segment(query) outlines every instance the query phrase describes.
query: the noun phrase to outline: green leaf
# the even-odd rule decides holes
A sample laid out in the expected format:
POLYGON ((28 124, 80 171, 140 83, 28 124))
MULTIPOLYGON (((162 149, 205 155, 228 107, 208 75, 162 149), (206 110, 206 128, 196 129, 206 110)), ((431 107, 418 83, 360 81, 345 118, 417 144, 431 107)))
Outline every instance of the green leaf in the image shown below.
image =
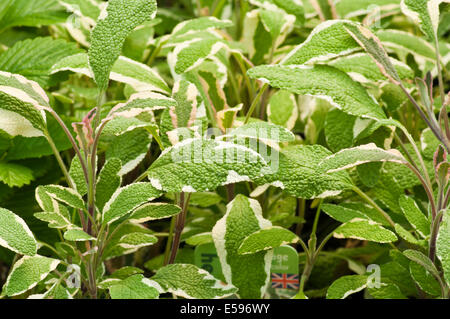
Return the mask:
POLYGON ((78 193, 82 196, 86 195, 88 191, 87 188, 87 184, 83 170, 79 159, 78 156, 74 156, 72 160, 69 172, 70 177, 78 193))
POLYGON ((436 268, 436 267, 430 259, 420 251, 408 249, 410 250, 407 250, 403 251, 403 253, 407 258, 423 267, 424 268, 429 272, 436 278, 440 278, 439 272, 436 268))
POLYGON ((290 65, 312 64, 316 62, 326 61, 335 57, 348 54, 360 50, 360 48, 357 43, 345 30, 345 26, 354 25, 354 22, 346 20, 330 20, 320 24, 313 30, 305 41, 293 50, 282 60, 281 64, 290 65))
POLYGON ((382 44, 380 40, 368 29, 362 26, 354 25, 345 26, 346 29, 360 46, 367 52, 377 65, 382 74, 394 83, 398 84, 402 82, 396 69, 393 65, 382 44))
POLYGON ((271 4, 275 5, 279 8, 284 10, 286 13, 291 14, 295 16, 298 24, 302 25, 305 21, 305 10, 302 2, 294 0, 249 0, 252 4, 263 8, 266 7, 270 7, 271 4))
POLYGON ((436 254, 440 261, 441 261, 442 267, 444 274, 445 279, 448 285, 450 285, 450 227, 450 213, 447 209, 444 213, 442 221, 440 227, 437 239, 436 246, 436 254))
POLYGON ((381 283, 380 287, 367 288, 370 295, 376 299, 407 299, 407 297, 403 294, 398 286, 392 283, 381 283))
POLYGON ((284 127, 266 122, 260 121, 254 121, 256 122, 249 123, 236 128, 229 132, 227 132, 226 136, 233 136, 239 138, 252 138, 259 139, 263 141, 284 142, 291 142, 295 140, 295 135, 284 127))
POLYGON ((286 229, 281 227, 275 226, 270 226, 272 227, 265 228, 255 232, 246 237, 238 249, 238 254, 244 255, 249 254, 254 254, 258 252, 270 250, 281 246, 295 243, 299 241, 298 236, 286 229))
POLYGON ((68 241, 92 241, 97 239, 93 237, 88 234, 81 229, 77 228, 67 230, 64 234, 64 239, 68 241))
POLYGON ((138 207, 162 195, 162 192, 151 185, 151 183, 135 183, 124 187, 117 189, 103 208, 103 223, 109 224, 130 213, 138 207))
POLYGON ((154 235, 136 232, 137 233, 132 233, 124 235, 119 241, 119 245, 123 248, 127 250, 133 250, 133 252, 140 248, 146 247, 154 244, 158 242, 158 238, 154 235))
POLYGON ((97 208, 102 211, 105 205, 112 196, 121 185, 122 181, 121 175, 119 174, 122 168, 121 160, 116 158, 110 158, 105 164, 100 172, 97 180, 95 196, 95 203, 97 208))
POLYGON ((14 265, 3 288, 3 294, 11 297, 12 296, 20 295, 36 286, 40 282, 46 278, 49 273, 56 269, 60 262, 59 260, 58 260, 37 255, 32 257, 28 256, 24 256, 18 261, 14 265))
POLYGON ((30 168, 18 164, 5 162, 0 162, 0 181, 6 184, 10 187, 21 187, 30 183, 34 179, 33 172, 30 168))
POLYGON ((273 87, 289 91, 296 94, 311 96, 326 100, 332 105, 349 114, 378 120, 386 118, 384 113, 374 98, 370 96, 362 85, 354 81, 345 73, 333 67, 324 65, 306 66, 265 65, 252 68, 248 72, 249 76, 269 84, 273 87))
POLYGON ((111 0, 99 16, 96 27, 93 30, 91 36, 91 46, 88 53, 89 59, 89 64, 94 74, 94 78, 101 91, 107 88, 110 72, 114 64, 119 57, 124 41, 131 31, 144 22, 151 20, 156 16, 156 0, 111 0))
POLYGON ((432 160, 435 152, 438 148, 440 144, 440 142, 433 133, 430 128, 425 128, 422 132, 420 139, 421 147, 422 152, 424 156, 425 157, 432 160))
POLYGON ((0 207, 0 245, 19 254, 27 255, 32 256, 36 254, 37 250, 37 244, 34 236, 23 219, 18 216, 10 211, 0 207))
POLYGON ((212 231, 213 238, 222 267, 222 271, 227 283, 231 284, 238 288, 238 296, 242 298, 262 298, 269 282, 270 274, 270 267, 273 251, 263 251, 249 255, 241 255, 237 252, 246 237, 260 230, 271 226, 271 222, 263 218, 261 208, 259 204, 256 200, 250 199, 242 195, 237 195, 234 200, 227 205, 227 211, 223 218, 217 222, 212 231))
POLYGON ((392 149, 387 151, 378 147, 373 143, 369 144, 363 145, 352 148, 344 149, 334 154, 329 156, 322 160, 319 166, 320 170, 327 173, 336 172, 357 166, 365 163, 376 162, 391 162, 403 164, 407 162, 398 150, 392 149))
POLYGON ((368 279, 366 275, 352 275, 350 276, 345 276, 341 277, 332 283, 330 287, 328 288, 326 298, 329 299, 344 299, 350 295, 358 292, 366 288, 367 286, 368 279))
POLYGON ((194 121, 196 118, 199 97, 199 93, 196 86, 194 84, 181 79, 175 82, 172 92, 173 99, 177 102, 176 105, 170 108, 170 114, 174 128, 184 127, 188 127, 192 126, 194 121))
POLYGON ((157 272, 151 279, 157 282, 165 292, 168 292, 180 297, 190 299, 215 299, 228 297, 235 293, 237 289, 231 285, 227 285, 223 284, 206 271, 190 264, 172 264, 160 268, 157 272))
POLYGON ((269 184, 282 189, 289 194, 296 197, 308 199, 317 198, 323 198, 340 194, 343 190, 348 188, 351 182, 347 172, 341 172, 330 174, 321 174, 318 169, 319 163, 332 153, 321 145, 301 146, 288 146, 280 151, 278 161, 273 165, 277 172, 273 174, 267 174, 255 182, 259 185, 269 184))
POLYGON ((134 211, 129 218, 130 222, 137 223, 144 223, 150 221, 168 218, 176 215, 181 212, 181 208, 175 205, 163 203, 149 203, 141 206, 134 211))
POLYGON ((206 232, 204 233, 200 233, 192 236, 186 239, 186 243, 189 245, 194 246, 198 246, 206 244, 211 243, 213 242, 212 233, 210 232, 206 232))
POLYGON ((40 220, 48 223, 48 227, 52 228, 63 229, 72 226, 71 222, 64 216, 62 214, 55 212, 42 212, 38 213, 35 213, 34 216, 35 217, 40 220))
POLYGON ((381 243, 387 243, 394 242, 398 240, 397 236, 391 231, 386 229, 379 224, 375 222, 363 219, 356 218, 352 220, 343 224, 337 228, 334 232, 333 237, 341 239, 348 238, 371 241, 381 243))
POLYGON ((172 147, 165 149, 161 155, 152 165, 148 171, 148 176, 151 183, 157 188, 169 192, 199 192, 213 190, 219 186, 237 182, 253 180, 261 176, 269 169, 265 161, 258 153, 244 146, 226 142, 196 138, 197 139, 188 139, 181 142, 172 147))
POLYGON ((114 158, 121 160, 122 166, 118 174, 122 176, 130 172, 138 166, 144 159, 149 150, 152 139, 151 134, 143 129, 136 129, 113 138, 110 142, 106 151, 106 160, 108 161, 114 158))
POLYGON ((422 290, 428 294, 435 296, 439 296, 441 292, 439 283, 433 275, 423 267, 415 262, 411 261, 409 265, 409 269, 411 274, 411 276, 416 283, 420 288, 422 290))
POLYGON ((399 9, 400 0, 360 0, 356 1, 352 0, 341 0, 335 3, 336 9, 339 16, 347 19, 359 16, 365 16, 369 14, 374 12, 375 10, 379 10, 384 13, 386 11, 390 12, 395 11, 399 9), (374 8, 376 5, 376 9, 374 8))
MULTIPOLYGON (((110 80, 128 84, 136 91, 155 91, 165 93, 169 93, 170 91, 166 83, 156 71, 144 64, 122 56, 119 56, 112 66, 109 76, 110 80)), ((88 76, 89 78, 94 78, 94 74, 89 67, 88 56, 86 53, 79 53, 65 58, 54 64, 50 72, 53 74, 63 71, 70 71, 88 76)))
POLYGON ((150 280, 144 277, 143 275, 138 274, 129 277, 116 283, 109 287, 111 299, 158 299, 159 295, 159 292, 156 285, 150 280))
POLYGON ((66 57, 80 52, 81 50, 73 43, 67 42, 61 39, 54 40, 50 37, 37 37, 37 38, 20 41, 0 55, 0 70, 22 75, 31 80, 35 81, 42 86, 47 86, 56 82, 50 75, 52 66, 57 62, 66 57))
POLYGON ((357 117, 348 114, 338 109, 333 109, 327 113, 326 117, 325 128, 325 137, 328 145, 330 149, 334 152, 340 151, 340 150, 345 148, 349 148, 353 146, 354 136, 354 128, 357 118, 357 117))
POLYGON ((61 23, 65 21, 67 17, 67 13, 64 12, 63 9, 56 0, 36 0, 32 1, 26 0, 2 0, 0 7, 0 33, 8 28, 16 26, 36 26, 49 25, 57 23, 61 23))
POLYGON ((405 195, 404 195, 399 198, 399 203, 401 210, 408 221, 418 233, 421 237, 426 238, 430 233, 430 222, 424 214, 417 205, 414 199, 405 195))
POLYGON ((139 274, 143 274, 145 272, 141 269, 136 267, 129 266, 125 266, 115 271, 111 274, 110 278, 125 279, 133 275, 139 274))
POLYGON ((217 29, 227 28, 233 26, 233 22, 229 20, 220 20, 214 17, 209 16, 207 17, 202 17, 181 22, 173 28, 172 32, 170 36, 172 37, 176 37, 187 33, 191 33, 201 31, 205 31, 217 29))
POLYGON ((363 212, 349 208, 338 205, 328 204, 324 204, 320 207, 325 213, 334 219, 340 222, 345 223, 350 221, 356 218, 361 219, 369 219, 363 212))
POLYGON ((415 22, 419 24, 421 30, 427 37, 429 41, 433 41, 437 36, 437 32, 439 24, 439 6, 442 2, 446 3, 450 3, 448 0, 402 0, 401 5, 402 12, 409 17, 415 22))
POLYGON ((49 100, 45 92, 36 82, 28 80, 20 75, 14 74, 7 72, 0 71, 0 129, 13 137, 19 135, 29 137, 43 136, 46 128, 45 113, 45 109, 49 107, 49 100))
POLYGON ((280 90, 272 95, 267 106, 267 113, 268 121, 277 125, 283 126, 289 130, 293 129, 298 118, 298 108, 296 99, 294 94, 284 90, 280 90))
MULTIPOLYGON (((328 64, 345 72, 351 76, 353 80, 363 83, 386 81, 386 77, 382 73, 377 65, 369 55, 364 53, 357 53, 352 55, 340 57, 332 61, 328 64)), ((393 58, 388 58, 398 74, 400 79, 414 79, 414 72, 408 65, 393 58)))
POLYGON ((58 185, 48 185, 46 186, 38 186, 36 189, 36 199, 43 210, 47 211, 48 204, 43 202, 48 202, 48 198, 44 198, 45 195, 49 197, 65 204, 71 207, 78 209, 85 210, 85 204, 80 194, 78 194, 75 190, 58 185))

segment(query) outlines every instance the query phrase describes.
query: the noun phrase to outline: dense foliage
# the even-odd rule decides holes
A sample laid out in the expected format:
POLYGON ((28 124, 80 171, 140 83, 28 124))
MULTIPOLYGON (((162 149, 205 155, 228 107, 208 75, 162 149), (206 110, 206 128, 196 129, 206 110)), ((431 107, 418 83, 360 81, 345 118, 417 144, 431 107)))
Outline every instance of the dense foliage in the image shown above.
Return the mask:
POLYGON ((0 5, 0 231, 0 268, 1 298, 109 298, 113 299, 198 298, 450 298, 450 290, 449 129, 450 0, 157 0, 1 0, 0 5))

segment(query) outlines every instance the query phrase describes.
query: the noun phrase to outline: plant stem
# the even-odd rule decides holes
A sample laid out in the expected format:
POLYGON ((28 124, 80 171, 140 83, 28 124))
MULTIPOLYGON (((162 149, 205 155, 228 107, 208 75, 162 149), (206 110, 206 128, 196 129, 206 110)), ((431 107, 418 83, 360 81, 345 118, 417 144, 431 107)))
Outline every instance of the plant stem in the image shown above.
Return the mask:
POLYGON ((356 186, 353 186, 352 190, 356 193, 363 199, 366 201, 378 211, 386 220, 393 228, 395 225, 395 224, 388 214, 382 209, 366 194, 360 189, 356 186))
POLYGON ((182 209, 181 213, 177 215, 175 227, 174 232, 174 236, 170 257, 168 263, 168 264, 172 264, 175 260, 179 247, 181 236, 181 234, 184 228, 186 219, 187 209, 189 204, 190 196, 190 192, 186 197, 185 193, 182 192, 180 195, 180 205, 182 209))
POLYGON ((438 38, 439 37, 435 36, 435 42, 434 40, 435 47, 436 59, 437 69, 438 75, 439 89, 441 99, 441 103, 443 106, 445 99, 445 95, 443 79, 442 73, 441 62, 440 54, 439 49, 439 45, 438 38))
POLYGON ((253 101, 248 111, 245 119, 244 124, 247 124, 251 116, 255 110, 260 101, 261 97, 268 87, 268 84, 264 84, 262 88, 259 91, 257 95, 253 101))
POLYGON ((71 178, 62 158, 60 153, 55 144, 47 130, 46 132, 44 132, 46 138, 51 148, 64 176, 69 187, 74 188, 74 186, 71 178))

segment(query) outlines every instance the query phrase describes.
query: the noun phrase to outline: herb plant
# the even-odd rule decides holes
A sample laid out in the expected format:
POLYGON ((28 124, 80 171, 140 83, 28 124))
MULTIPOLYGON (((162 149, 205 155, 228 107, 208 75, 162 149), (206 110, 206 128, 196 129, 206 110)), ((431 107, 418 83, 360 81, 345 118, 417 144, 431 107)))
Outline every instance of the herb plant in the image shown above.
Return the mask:
POLYGON ((450 62, 450 2, 446 0, 337 0, 189 0, 169 1, 143 0, 3 0, 0 6, 0 202, 0 270, 1 298, 71 299, 76 298, 146 299, 167 298, 368 298, 385 299, 450 298, 450 198, 449 175, 450 127, 448 117, 450 102, 447 66, 450 62), (301 272, 295 290, 271 288, 275 250, 292 245, 298 254, 294 268, 301 272), (198 262, 195 251, 210 244, 218 257, 214 271, 198 262))

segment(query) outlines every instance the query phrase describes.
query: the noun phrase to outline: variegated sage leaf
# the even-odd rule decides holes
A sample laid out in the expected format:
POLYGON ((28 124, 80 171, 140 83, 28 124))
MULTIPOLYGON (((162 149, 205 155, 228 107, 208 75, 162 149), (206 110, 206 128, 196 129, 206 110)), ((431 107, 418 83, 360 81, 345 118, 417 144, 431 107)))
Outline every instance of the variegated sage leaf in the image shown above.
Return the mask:
POLYGON ((274 226, 262 229, 251 234, 245 238, 240 246, 239 245, 238 253, 242 255, 253 254, 258 252, 270 250, 284 245, 292 244, 296 243, 300 240, 297 235, 286 229, 278 226, 274 226))
POLYGON ((242 195, 237 195, 235 199, 227 205, 227 213, 217 222, 212 231, 214 242, 220 261, 222 267, 222 271, 227 283, 234 285, 238 290, 237 295, 242 298, 262 298, 270 281, 270 269, 273 252, 272 250, 259 252, 254 254, 246 255, 241 255, 238 253, 239 249, 246 237, 262 229, 272 226, 270 221, 263 218, 261 208, 258 201, 246 197, 242 195))
POLYGON ((120 173, 122 166, 120 159, 114 158, 110 158, 105 164, 100 172, 99 176, 97 180, 95 196, 96 198, 95 200, 96 206, 101 212, 105 205, 116 191, 121 185, 122 181, 122 177, 120 173))
POLYGON ((142 23, 153 19, 156 14, 156 0, 111 0, 99 16, 96 27, 93 30, 91 36, 91 45, 88 53, 90 66, 94 75, 94 79, 101 90, 105 90, 107 87, 110 73, 113 66, 120 54, 124 41, 131 31, 142 23))
POLYGON ((350 295, 359 292, 367 287, 368 279, 367 275, 352 275, 346 276, 341 277, 332 283, 332 284, 328 289, 326 299, 344 299, 350 295))
POLYGON ((333 236, 340 239, 348 238, 371 241, 379 243, 388 243, 397 241, 398 239, 396 235, 376 222, 364 219, 355 218, 355 219, 345 223, 340 226, 334 231, 333 236))
POLYGON ((275 124, 280 125, 288 129, 288 130, 292 130, 294 127, 299 115, 297 102, 294 94, 293 94, 288 91, 280 90, 272 95, 269 101, 267 108, 267 113, 268 121, 275 124))
POLYGON ((349 114, 366 118, 377 119, 384 119, 385 117, 383 110, 373 97, 369 95, 362 85, 354 81, 345 73, 333 67, 324 65, 303 66, 264 65, 252 68, 248 72, 250 77, 269 84, 273 87, 289 91, 293 93, 311 96, 326 100, 332 105, 349 114))
POLYGON ((151 166, 148 171, 148 177, 151 183, 155 188, 169 192, 199 192, 213 190, 219 186, 228 184, 254 180, 270 170, 265 160, 258 153, 247 147, 227 142, 196 138, 185 140, 169 148, 165 149, 161 155, 151 166))
POLYGON ((49 258, 42 256, 36 255, 32 257, 28 256, 23 257, 15 263, 11 271, 3 288, 3 294, 10 297, 22 294, 36 286, 36 285, 47 277, 49 273, 56 269, 60 262, 59 260, 49 258))
POLYGON ((450 214, 447 209, 444 213, 440 227, 437 239, 436 246, 436 254, 441 262, 444 273, 444 277, 448 285, 450 285, 450 214))
POLYGON ((223 284, 217 279, 213 277, 210 273, 191 264, 173 264, 160 268, 157 272, 151 279, 159 284, 164 292, 168 292, 180 297, 190 299, 213 299, 224 298, 233 295, 237 290, 233 285, 227 284, 228 285, 223 284))
POLYGON ((34 236, 25 222, 22 218, 8 210, 0 207, 0 245, 19 254, 31 256, 35 255, 37 251, 37 244, 34 236))
POLYGON ((49 211, 48 208, 52 206, 50 206, 49 199, 54 199, 71 207, 82 210, 85 209, 85 203, 82 197, 75 190, 65 187, 58 185, 48 185, 46 186, 40 186, 36 188, 36 198, 41 208, 45 211, 49 211))
POLYGON ((111 296, 111 299, 158 299, 159 295, 158 287, 150 280, 146 278, 140 274, 136 274, 111 285, 109 288, 109 292, 111 296))
POLYGON ((430 233, 430 222, 425 215, 420 209, 414 199, 405 195, 404 195, 399 198, 399 205, 404 215, 408 221, 413 227, 421 237, 426 238, 430 233))

